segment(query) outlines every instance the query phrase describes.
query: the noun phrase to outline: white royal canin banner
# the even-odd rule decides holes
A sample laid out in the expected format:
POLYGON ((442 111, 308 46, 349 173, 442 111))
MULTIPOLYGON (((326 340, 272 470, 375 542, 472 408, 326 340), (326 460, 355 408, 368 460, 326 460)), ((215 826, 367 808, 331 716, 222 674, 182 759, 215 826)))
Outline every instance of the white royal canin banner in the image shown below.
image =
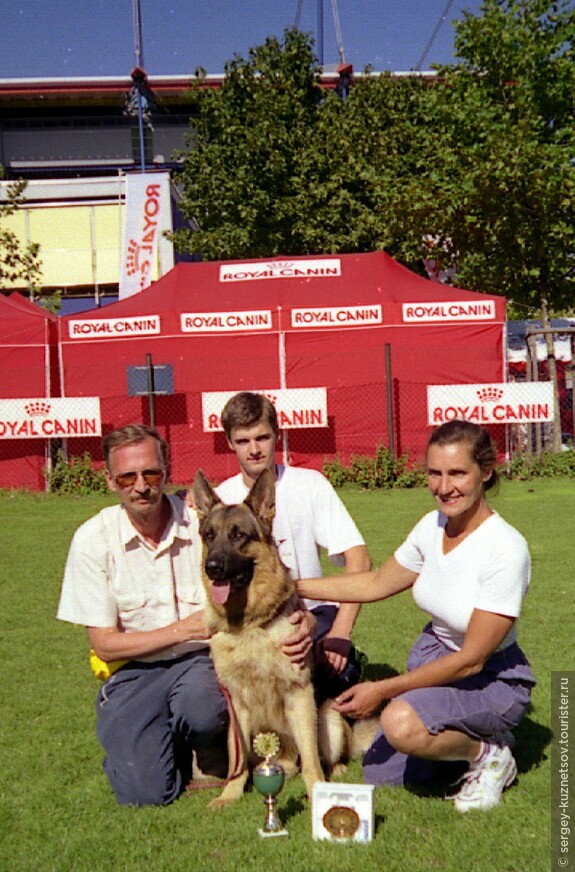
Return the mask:
POLYGON ((254 310, 252 311, 236 311, 198 312, 182 313, 180 317, 181 332, 186 333, 215 333, 238 332, 249 332, 265 330, 271 330, 273 325, 272 314, 271 310, 254 310))
MULTIPOLYGON (((279 428, 284 429, 294 429, 328 427, 327 402, 327 389, 323 388, 284 389, 270 390, 253 390, 257 393, 265 395, 276 407, 279 428)), ((221 413, 226 403, 238 391, 228 391, 224 392, 210 392, 202 393, 202 406, 203 428, 204 432, 216 432, 224 430, 221 424, 221 413)))
POLYGON ((302 328, 307 330, 311 327, 324 328, 337 328, 378 325, 383 323, 382 308, 380 304, 371 305, 330 307, 300 308, 291 310, 291 327, 295 329, 302 328))
POLYGON ((265 262, 222 264, 219 270, 219 281, 223 283, 233 282, 289 278, 336 277, 341 276, 341 260, 337 258, 315 258, 302 260, 272 260, 265 262))
POLYGON ((76 398, 37 398, 0 400, 0 439, 61 438, 101 436, 100 397, 78 397, 76 398))
POLYGON ((427 387, 428 424, 436 426, 454 419, 465 420, 480 424, 497 424, 549 422, 553 421, 553 385, 549 382, 513 382, 460 385, 431 385, 427 387))
POLYGON ((168 173, 135 173, 125 176, 125 215, 124 240, 119 283, 119 298, 123 299, 139 292, 150 285, 155 273, 154 269, 161 250, 162 260, 159 271, 160 275, 173 267, 173 252, 170 256, 171 246, 166 247, 162 232, 171 229, 170 187, 168 173))
POLYGON ((70 340, 117 339, 125 339, 159 334, 161 329, 161 322, 160 315, 153 314, 134 317, 90 319, 73 319, 68 322, 68 335, 70 340))
POLYGON ((490 321, 495 320, 496 314, 495 300, 487 300, 473 301, 467 300, 451 301, 416 302, 402 304, 402 318, 405 323, 453 322, 462 321, 490 321))

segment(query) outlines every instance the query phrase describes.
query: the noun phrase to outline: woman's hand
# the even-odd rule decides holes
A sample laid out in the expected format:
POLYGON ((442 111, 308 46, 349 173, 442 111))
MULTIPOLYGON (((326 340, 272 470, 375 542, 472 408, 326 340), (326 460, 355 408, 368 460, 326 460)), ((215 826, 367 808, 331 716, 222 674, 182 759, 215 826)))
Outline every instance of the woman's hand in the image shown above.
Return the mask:
POLYGON ((386 682, 383 681, 379 682, 364 682, 356 685, 345 691, 336 698, 334 708, 341 713, 355 719, 360 719, 368 717, 378 710, 381 705, 382 701, 386 698, 383 686, 386 682))

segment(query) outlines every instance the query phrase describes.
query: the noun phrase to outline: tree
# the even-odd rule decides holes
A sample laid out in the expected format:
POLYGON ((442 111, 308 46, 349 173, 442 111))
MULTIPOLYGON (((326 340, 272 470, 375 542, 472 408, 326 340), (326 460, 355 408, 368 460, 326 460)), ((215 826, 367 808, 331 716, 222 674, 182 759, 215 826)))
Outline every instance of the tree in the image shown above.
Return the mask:
POLYGON ((457 267, 457 281, 476 290, 505 294, 520 305, 559 308, 570 303, 573 291, 574 187, 572 96, 575 83, 573 47, 574 12, 564 0, 486 0, 478 18, 466 13, 456 28, 456 47, 462 63, 440 70, 435 85, 416 77, 401 79, 387 75, 358 79, 345 101, 320 89, 311 42, 296 30, 285 31, 283 44, 273 39, 228 64, 222 90, 197 90, 199 112, 192 134, 194 146, 186 155, 181 181, 183 211, 201 230, 174 234, 179 249, 214 258, 383 249, 421 271, 428 235, 437 240, 436 254, 446 267, 457 267))
POLYGON ((5 191, 5 200, 0 201, 0 289, 9 287, 14 283, 25 284, 27 288, 34 290, 38 287, 41 273, 41 262, 39 258, 39 245, 35 243, 22 244, 15 233, 7 227, 2 227, 2 220, 16 212, 25 203, 24 192, 27 183, 23 180, 6 184, 5 191))
POLYGON ((426 157, 429 153, 428 112, 429 86, 418 77, 396 78, 386 74, 377 77, 358 78, 345 101, 332 94, 323 102, 305 154, 307 162, 301 181, 300 215, 305 216, 301 223, 307 250, 315 252, 358 252, 383 249, 420 272, 423 268, 422 257, 424 250, 422 226, 427 227, 426 215, 419 215, 410 207, 419 197, 419 180, 429 171, 426 157))
POLYGON ((58 289, 47 295, 40 294, 35 301, 38 306, 53 314, 57 314, 61 311, 62 305, 63 289, 58 289))
MULTIPOLYGON (((575 12, 571 3, 542 0, 484 0, 479 18, 466 13, 456 27, 456 50, 463 63, 443 71, 445 87, 436 89, 445 128, 444 150, 458 161, 451 160, 453 171, 442 192, 436 192, 440 212, 435 212, 433 231, 441 235, 444 260, 457 267, 457 283, 481 291, 503 294, 516 305, 540 309, 543 326, 548 328, 550 311, 572 306, 575 287, 575 133, 573 125, 573 94, 575 90, 575 12)), ((560 450, 559 405, 552 335, 548 334, 548 373, 555 387, 554 449, 560 450)))
POLYGON ((458 279, 486 291, 504 293, 525 306, 538 306, 545 300, 556 309, 571 304, 574 289, 575 215, 575 140, 573 120, 575 13, 568 3, 545 0, 485 0, 480 18, 467 14, 457 26, 456 49, 464 63, 446 72, 443 96, 453 123, 447 126, 449 151, 460 154, 460 167, 451 190, 458 195, 459 207, 449 212, 452 253, 458 262, 458 279))
POLYGON ((238 57, 225 65, 225 80, 220 90, 195 89, 199 112, 193 122, 190 139, 193 147, 186 153, 183 172, 177 179, 182 195, 180 207, 184 217, 198 225, 198 231, 178 230, 173 237, 179 250, 211 259, 257 257, 301 253, 302 241, 298 228, 301 193, 305 186, 302 180, 307 161, 303 156, 324 96, 318 82, 318 70, 308 38, 296 30, 287 30, 282 43, 269 37, 263 46, 249 50, 248 60, 238 57))
POLYGON ((182 173, 177 177, 181 195, 180 208, 185 218, 199 230, 177 230, 172 236, 179 251, 209 259, 241 258, 313 253, 358 252, 384 248, 419 269, 424 248, 420 229, 405 222, 402 195, 407 186, 409 195, 423 164, 417 143, 426 136, 426 86, 420 79, 364 78, 356 83, 345 100, 319 86, 318 69, 310 39, 296 30, 286 30, 283 42, 269 38, 264 45, 250 50, 248 60, 237 57, 225 66, 226 76, 221 90, 204 89, 199 77, 195 89, 199 115, 193 121, 182 173))

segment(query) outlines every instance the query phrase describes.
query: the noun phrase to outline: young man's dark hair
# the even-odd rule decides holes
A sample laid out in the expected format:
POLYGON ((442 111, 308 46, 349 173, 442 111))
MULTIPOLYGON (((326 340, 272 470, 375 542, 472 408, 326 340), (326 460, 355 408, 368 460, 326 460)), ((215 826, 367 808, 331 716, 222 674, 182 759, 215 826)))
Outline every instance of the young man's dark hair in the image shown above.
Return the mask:
POLYGON ((261 422, 269 424, 276 437, 279 431, 276 411, 275 407, 265 395, 251 392, 244 391, 236 394, 228 400, 222 412, 221 420, 227 439, 231 439, 232 430, 236 428, 248 428, 261 422))

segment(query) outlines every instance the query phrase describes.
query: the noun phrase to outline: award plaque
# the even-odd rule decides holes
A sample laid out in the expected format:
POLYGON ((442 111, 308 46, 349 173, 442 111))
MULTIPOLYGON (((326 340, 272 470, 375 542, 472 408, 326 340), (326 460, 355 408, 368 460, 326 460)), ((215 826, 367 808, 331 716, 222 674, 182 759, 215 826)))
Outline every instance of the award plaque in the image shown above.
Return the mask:
POLYGON ((345 841, 368 842, 372 840, 374 828, 374 816, 373 801, 374 785, 331 783, 315 783, 313 790, 312 819, 312 834, 314 839, 323 839, 341 842, 345 841))
POLYGON ((322 820, 323 826, 330 834, 334 839, 345 838, 350 839, 354 837, 360 828, 361 820, 355 809, 349 806, 331 806, 323 816, 322 820))

